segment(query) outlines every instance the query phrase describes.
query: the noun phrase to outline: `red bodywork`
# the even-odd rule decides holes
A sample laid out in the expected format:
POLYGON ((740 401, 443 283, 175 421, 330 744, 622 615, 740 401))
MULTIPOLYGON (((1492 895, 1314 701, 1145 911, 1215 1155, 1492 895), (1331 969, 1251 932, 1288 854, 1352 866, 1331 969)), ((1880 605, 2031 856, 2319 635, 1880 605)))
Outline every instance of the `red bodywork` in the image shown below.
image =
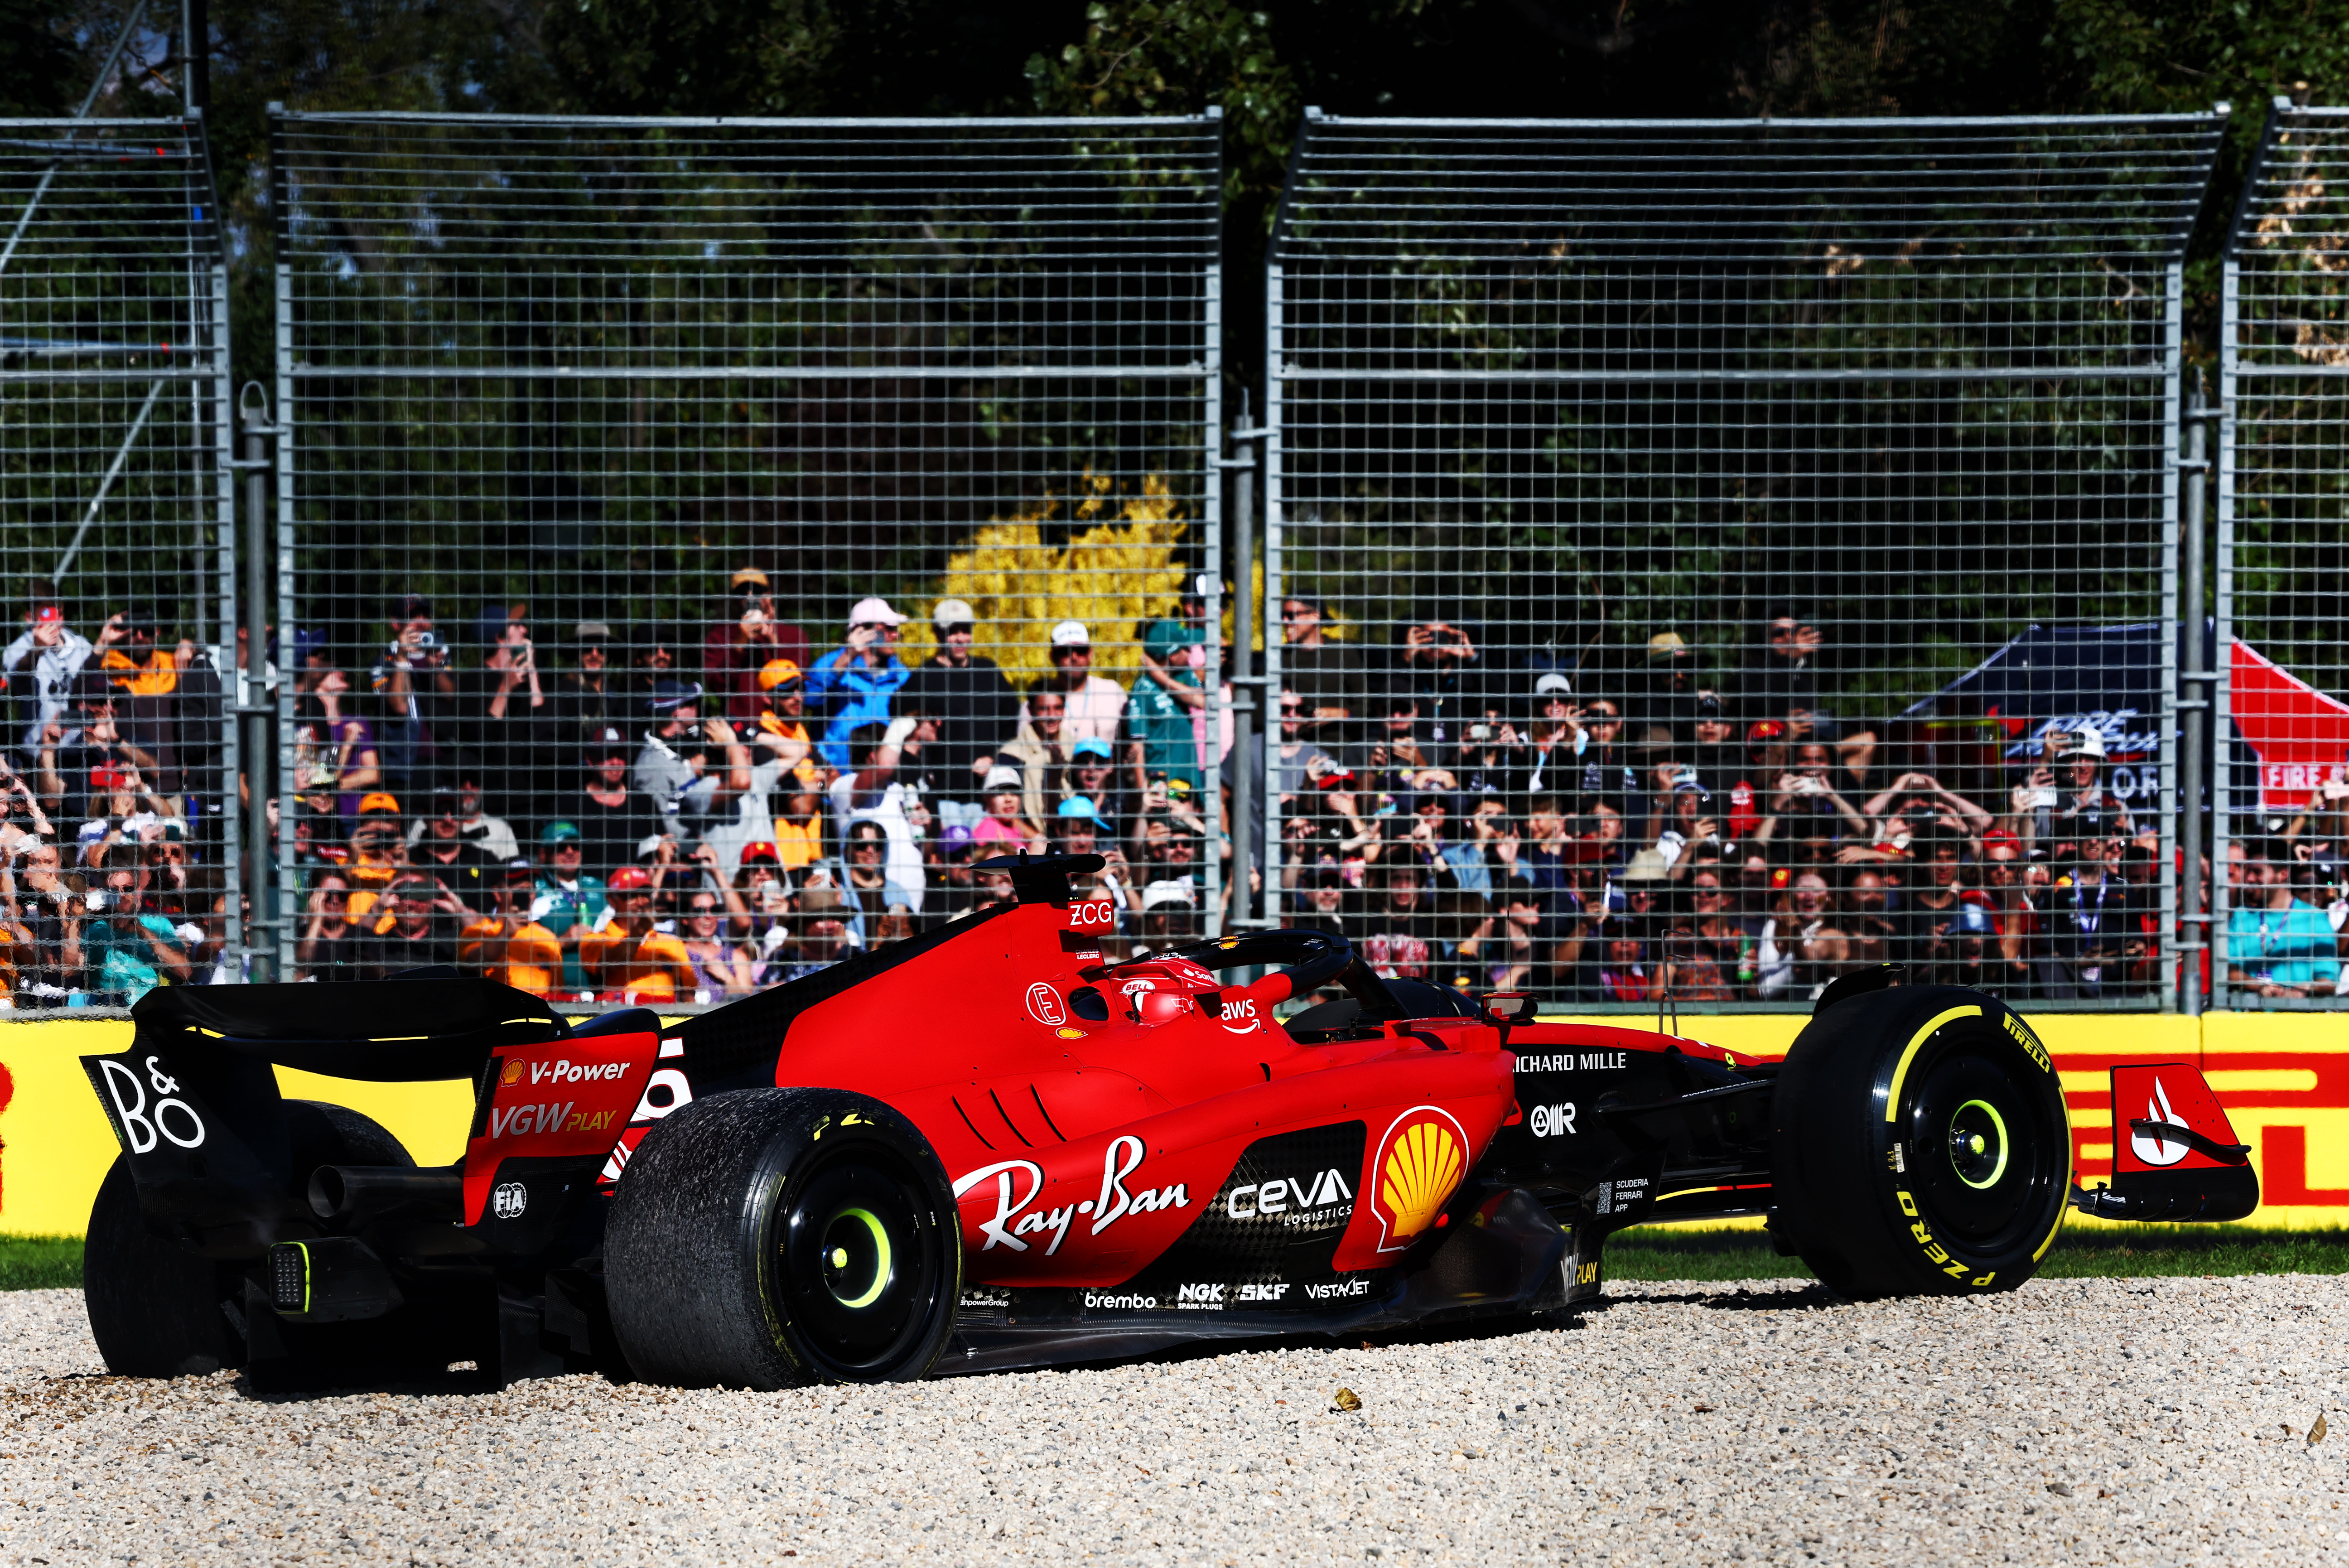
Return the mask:
MULTIPOLYGON (((1366 1127, 1362 1168, 1341 1174, 1353 1211, 1331 1262, 1340 1272, 1392 1266, 1415 1240, 1447 1222, 1444 1206, 1515 1114, 1515 1051, 1679 1051, 1729 1064, 1725 1051, 1648 1030, 1518 1025, 1506 1052, 1498 1027, 1464 1017, 1390 1023, 1373 1038, 1301 1045, 1271 1018, 1289 982, 1278 972, 1247 990, 1222 990, 1214 973, 1181 958, 1129 964, 1104 975, 1099 943, 1104 903, 1023 903, 795 1014, 776 1056, 775 1085, 839 1086, 885 1101, 913 1118, 942 1158, 959 1200, 968 1281, 987 1286, 1102 1286, 1125 1282, 1165 1251, 1211 1204, 1248 1146, 1280 1134, 1358 1120, 1366 1127), (1081 991, 1098 992, 1106 1019, 1081 1014, 1081 991)), ((616 1179, 636 1142, 695 1091, 681 1070, 655 1071, 605 1175, 616 1179)), ((575 1153, 576 1127, 475 1140, 472 1153, 505 1156, 575 1153)), ((627 1084, 645 1083, 654 1036, 612 1036, 611 1056, 633 1055, 627 1084)), ((579 1058, 583 1041, 505 1053, 502 1077, 517 1059, 579 1058)), ((468 1157, 468 1215, 477 1215, 495 1179, 468 1157)), ((1335 1189, 1275 1193, 1266 1202, 1331 1201, 1335 1189)), ((494 1101, 538 1102, 525 1073, 494 1101)))

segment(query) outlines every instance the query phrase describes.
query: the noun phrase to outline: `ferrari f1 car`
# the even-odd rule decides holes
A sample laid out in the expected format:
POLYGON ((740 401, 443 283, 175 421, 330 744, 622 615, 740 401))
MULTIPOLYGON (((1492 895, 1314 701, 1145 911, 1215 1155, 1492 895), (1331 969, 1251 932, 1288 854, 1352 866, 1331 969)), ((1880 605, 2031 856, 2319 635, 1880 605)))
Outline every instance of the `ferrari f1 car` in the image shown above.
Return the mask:
POLYGON ((153 991, 138 1004, 131 1048, 84 1064, 123 1149, 93 1208, 84 1275, 90 1324, 113 1371, 150 1376, 240 1364, 264 1388, 441 1373, 467 1363, 495 1381, 589 1369, 689 1386, 884 1380, 1140 1355, 1199 1341, 1348 1335, 1481 1317, 1569 1314, 1601 1292, 1606 1238, 1636 1223, 1756 1215, 1831 1288, 1852 1296, 2003 1292, 2031 1277, 2069 1201, 2118 1219, 2228 1220, 2256 1206, 2257 1180, 2199 1072, 2185 1064, 2118 1069, 2116 1110, 2129 1126, 2108 1188, 2075 1189, 2068 1119, 2050 1055, 2027 1023, 1991 995, 1867 971, 1830 987, 1783 1064, 1638 1028, 1539 1024, 1523 995, 1482 998, 1376 975, 1336 936, 1302 929, 1224 937, 1115 963, 1102 949, 1110 906, 1072 899, 1066 875, 1097 860, 1009 861, 1018 900, 669 1027, 640 1009, 571 1026, 541 998, 445 971, 376 982, 153 991), (463 1158, 422 1169, 382 1127, 344 1107, 280 1097, 276 1065, 373 1082, 467 1079, 476 1086, 463 1158), (1277 1023, 1276 1005, 1328 988, 1344 992, 1277 1023), (1218 974, 1258 967, 1265 978, 1226 987, 1218 974))

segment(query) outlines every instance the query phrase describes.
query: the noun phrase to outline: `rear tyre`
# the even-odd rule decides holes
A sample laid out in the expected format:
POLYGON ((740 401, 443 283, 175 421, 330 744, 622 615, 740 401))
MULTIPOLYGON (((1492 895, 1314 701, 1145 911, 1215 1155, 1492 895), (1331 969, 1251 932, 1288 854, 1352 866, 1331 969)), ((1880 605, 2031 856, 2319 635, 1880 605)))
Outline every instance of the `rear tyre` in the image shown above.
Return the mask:
POLYGON ((961 1254, 957 1210, 945 1168, 912 1122, 881 1102, 839 1090, 798 1088, 724 1093, 691 1102, 658 1124, 636 1149, 616 1189, 605 1231, 605 1280, 614 1333, 636 1378, 678 1386, 773 1389, 813 1382, 910 1381, 927 1373, 944 1349, 960 1296, 961 1254))
POLYGON ((1926 1294, 1975 1294, 2013 1289, 2033 1275, 2060 1224, 2070 1186, 2071 1143, 2068 1121, 2053 1061, 2028 1026, 1992 995, 1956 987, 1883 989, 1837 1004, 1807 1024, 1791 1050, 1773 1096, 1774 1229, 1831 1289, 1856 1298, 1926 1294))
POLYGON ((118 1156, 98 1190, 86 1233, 83 1291, 91 1331, 109 1371, 119 1376, 159 1377, 201 1375, 243 1365, 246 1348, 226 1309, 243 1295, 239 1268, 202 1257, 148 1230, 126 1158, 118 1156))

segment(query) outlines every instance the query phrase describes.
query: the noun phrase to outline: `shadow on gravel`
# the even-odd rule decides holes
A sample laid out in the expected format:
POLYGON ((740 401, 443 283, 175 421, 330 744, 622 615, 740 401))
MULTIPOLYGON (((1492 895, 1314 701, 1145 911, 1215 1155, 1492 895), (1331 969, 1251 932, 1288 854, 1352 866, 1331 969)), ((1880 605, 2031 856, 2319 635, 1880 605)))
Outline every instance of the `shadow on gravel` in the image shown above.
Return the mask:
POLYGON ((1638 1303, 1695 1305, 1716 1311, 1752 1312, 1804 1311, 1850 1304, 1845 1298, 1815 1282, 1797 1289, 1761 1291, 1741 1288, 1605 1297, 1588 1305, 1638 1303))

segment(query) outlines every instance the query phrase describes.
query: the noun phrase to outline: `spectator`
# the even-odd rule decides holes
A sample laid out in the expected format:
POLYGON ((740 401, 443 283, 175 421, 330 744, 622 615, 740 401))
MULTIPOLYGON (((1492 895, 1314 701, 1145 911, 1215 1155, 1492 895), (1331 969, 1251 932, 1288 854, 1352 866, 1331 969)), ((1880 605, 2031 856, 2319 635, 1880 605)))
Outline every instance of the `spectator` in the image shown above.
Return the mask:
POLYGON ((681 644, 672 628, 656 626, 631 628, 634 639, 626 690, 632 707, 649 700, 663 683, 680 680, 678 649, 681 644))
POLYGON ((581 963, 579 945, 585 937, 605 927, 610 916, 605 880, 582 868, 582 830, 566 819, 549 823, 541 834, 541 865, 530 918, 557 937, 564 957, 562 989, 574 995, 590 990, 592 982, 581 963))
POLYGON ((1187 880, 1166 880, 1149 883, 1143 891, 1141 918, 1133 946, 1135 956, 1180 945, 1195 939, 1196 894, 1187 880))
POLYGON ((1316 594, 1294 591, 1285 597, 1281 607, 1283 644, 1280 653, 1283 685, 1299 696, 1308 737, 1330 747, 1350 740, 1350 726, 1369 718, 1371 673, 1365 648, 1330 639, 1326 629, 1323 603, 1316 594))
POLYGON ((1071 883, 1081 898, 1106 898, 1115 906, 1121 919, 1133 907, 1132 870, 1116 840, 1092 801, 1079 794, 1061 802, 1053 826, 1057 836, 1054 852, 1071 856, 1101 854, 1105 865, 1099 872, 1071 874, 1071 883))
POLYGON ((1807 739, 1821 698, 1816 669, 1824 638, 1817 628, 1790 607, 1772 615, 1764 625, 1762 645, 1756 649, 1747 672, 1746 691, 1750 719, 1785 722, 1790 739, 1807 739))
POLYGON ((2255 856, 2246 846, 2244 888, 2233 901, 2226 933, 2230 983, 2270 998, 2299 998, 2333 992, 2340 976, 2333 929, 2323 913, 2293 895, 2287 869, 2274 846, 2262 844, 2255 856))
POLYGON ((892 844, 881 823, 868 817, 851 822, 843 837, 843 873, 839 879, 840 891, 863 913, 868 932, 879 918, 895 908, 916 913, 923 904, 923 880, 918 873, 910 883, 894 874, 890 857, 892 844))
POLYGON ((971 831, 973 840, 984 854, 1012 853, 1024 849, 1032 854, 1043 852, 1041 829, 1022 813, 1023 800, 1018 771, 999 765, 983 782, 985 814, 971 831))
POLYGON ((1050 657, 1054 671, 1031 693, 1027 716, 1032 720, 1037 711, 1036 698, 1048 691, 1061 697, 1061 740, 1069 745, 1085 738, 1097 738, 1113 746, 1120 741, 1127 693, 1113 681, 1091 673, 1093 657, 1089 632, 1081 622, 1063 619, 1050 629, 1050 657))
POLYGON ((22 1005, 59 1006, 78 981, 80 923, 85 914, 78 893, 60 875, 61 855, 56 844, 28 837, 17 841, 9 851, 14 864, 0 862, 0 903, 12 923, 31 939, 33 954, 29 963, 19 963, 13 983, 22 1005), (69 964, 66 949, 69 933, 76 949, 69 964))
POLYGON ((347 821, 356 820, 361 797, 382 787, 385 774, 372 725, 367 719, 342 711, 350 687, 341 670, 329 667, 304 673, 298 684, 307 687, 299 707, 295 742, 298 787, 336 792, 339 814, 347 821))
POLYGON ((480 622, 482 641, 490 649, 481 667, 457 673, 461 718, 454 728, 466 761, 443 757, 442 778, 448 777, 450 762, 481 770, 501 803, 527 802, 533 796, 533 766, 544 737, 555 732, 554 714, 539 666, 523 605, 485 611, 480 622))
POLYGON ((1645 665, 1637 694, 1641 718, 1671 727, 1677 738, 1685 734, 1693 722, 1699 673, 1695 653, 1678 632, 1663 631, 1651 636, 1647 645, 1645 665))
POLYGON ((303 929, 296 943, 297 979, 324 980, 346 978, 342 972, 352 961, 347 955, 356 950, 350 945, 358 933, 349 904, 350 886, 340 873, 329 869, 315 878, 305 898, 303 929))
POLYGON ((411 594, 397 602, 390 620, 394 635, 370 673, 371 687, 386 706, 388 731, 381 744, 388 774, 397 788, 406 786, 419 770, 439 763, 444 743, 453 743, 458 692, 448 645, 437 635, 430 601, 411 594))
POLYGON ((774 855, 783 871, 795 872, 823 858, 823 836, 821 796, 812 789, 797 788, 788 797, 785 814, 772 820, 774 855))
POLYGON ((1744 759, 1737 743, 1736 729, 1724 701, 1718 692, 1700 687, 1692 703, 1687 759, 1707 793, 1727 808, 1733 785, 1744 775, 1744 759))
POLYGON ((625 724, 628 716, 625 698, 610 685, 607 670, 612 632, 606 622, 591 620, 578 623, 574 629, 573 667, 559 673, 549 694, 551 715, 556 729, 551 745, 560 747, 607 727, 625 724))
POLYGON ((1844 926, 1849 947, 1849 958, 1854 967, 1866 967, 1900 961, 1903 955, 1905 933, 1901 923, 1892 913, 1882 873, 1865 867, 1853 873, 1846 885, 1844 926))
POLYGON ((1735 909, 1735 896, 1716 865, 1697 867, 1686 884, 1694 937, 1719 972, 1729 979, 1740 995, 1750 995, 1758 975, 1758 923, 1740 915, 1735 909))
POLYGON ((1365 937, 1358 946, 1363 961, 1383 978, 1428 979, 1434 960, 1435 925, 1433 908, 1425 897, 1426 875, 1416 862, 1401 861, 1383 866, 1378 878, 1384 896, 1364 919, 1365 937))
POLYGON ((77 708, 67 712, 80 722, 70 729, 55 721, 44 725, 36 758, 36 777, 44 807, 55 819, 70 824, 110 817, 118 821, 138 810, 141 801, 160 815, 170 814, 168 805, 154 796, 149 782, 156 775, 156 758, 121 737, 114 714, 115 690, 103 678, 93 673, 83 680, 77 708))
MULTIPOLYGON (((1205 778, 1192 722, 1193 709, 1204 709, 1207 698, 1202 685, 1204 630, 1186 617, 1153 621, 1144 631, 1143 666, 1131 686, 1125 708, 1134 787, 1138 791, 1155 772, 1187 780, 1195 790, 1204 788, 1205 778)), ((1109 741, 1086 733, 1077 743, 1101 745, 1106 761, 1109 741)), ((1185 600, 1186 613, 1196 601, 1185 600)))
POLYGON ((1962 841, 1944 829, 1932 828, 1917 840, 1925 878, 1924 886, 1905 895, 1899 919, 1904 932, 1898 957, 1910 966, 1912 984, 1956 983, 1948 978, 1961 959, 1961 909, 1976 907, 1967 904, 1962 841))
MULTIPOLYGON (((155 621, 145 609, 133 607, 114 614, 101 628, 95 647, 99 670, 117 691, 113 703, 123 737, 156 759, 152 782, 160 795, 172 798, 181 793, 178 760, 177 691, 180 683, 181 658, 155 646, 155 621)), ((186 656, 192 657, 193 644, 187 644, 186 656)))
POLYGON ((463 927, 457 961, 463 968, 479 971, 484 977, 541 997, 550 996, 561 981, 564 965, 563 944, 554 932, 533 918, 535 870, 528 859, 517 857, 499 867, 492 878, 493 912, 463 927))
MULTIPOLYGON (((977 614, 967 601, 948 597, 933 606, 933 625, 938 639, 938 651, 911 674, 901 695, 906 711, 920 710, 937 719, 939 738, 933 749, 939 794, 958 806, 978 800, 986 775, 995 765, 997 753, 1013 738, 1019 718, 1019 698, 995 661, 973 653, 977 614)), ((968 823, 976 819, 976 808, 953 813, 948 820, 968 823)))
POLYGON ((78 679, 93 652, 91 642, 67 628, 59 605, 46 601, 34 604, 26 616, 26 628, 0 655, 0 673, 5 673, 7 692, 18 701, 20 745, 28 756, 37 749, 48 725, 64 723, 76 694, 78 679))
MULTIPOLYGON (((1031 822, 1042 821, 1048 811, 1053 774, 1072 760, 1073 738, 1065 731, 1066 695, 1045 686, 1030 694, 1014 740, 998 753, 997 768, 1015 764, 1021 776, 1024 815, 1031 822)), ((982 793, 988 793, 994 785, 983 779, 982 793)))
POLYGON ((1050 802, 1055 813, 1065 801, 1081 795, 1092 804, 1094 816, 1114 838, 1123 813, 1120 797, 1123 794, 1112 774, 1110 745, 1097 739, 1088 738, 1074 743, 1071 763, 1061 771, 1058 787, 1050 802))
POLYGON ((657 686, 647 705, 656 726, 647 733, 634 768, 633 782, 665 818, 665 834, 682 842, 696 842, 751 784, 750 752, 724 719, 697 717, 703 694, 698 684, 666 680, 657 686))
POLYGON ((441 784, 431 790, 432 815, 410 830, 409 865, 431 878, 465 908, 468 919, 475 918, 492 902, 489 895, 504 863, 490 854, 484 845, 463 835, 461 795, 456 787, 441 784))
POLYGON ((729 917, 728 931, 734 940, 750 943, 755 954, 765 951, 777 927, 788 923, 792 899, 790 885, 784 880, 771 846, 753 844, 746 846, 733 876, 719 890, 729 917))
POLYGON ((615 917, 603 929, 587 933, 579 943, 581 967, 591 976, 600 1000, 631 1005, 689 999, 698 986, 694 968, 684 943, 677 936, 656 929, 650 874, 641 866, 625 866, 615 870, 608 888, 615 917))
POLYGON ((0 753, 0 857, 15 857, 27 842, 56 837, 55 829, 29 783, 7 762, 5 753, 0 753))
POLYGON ((828 781, 829 772, 813 746, 805 721, 805 679, 800 667, 787 659, 771 660, 758 675, 766 707, 750 733, 751 754, 758 762, 773 762, 799 788, 820 792, 828 781))
POLYGON ((101 1005, 129 1006, 160 983, 191 984, 194 970, 185 948, 201 940, 201 929, 191 926, 176 927, 166 918, 145 910, 146 900, 138 870, 126 867, 105 872, 102 891, 89 898, 90 917, 78 932, 78 944, 67 936, 67 966, 84 970, 87 987, 101 1005))
POLYGON ((777 618, 768 575, 748 564, 732 574, 729 594, 703 640, 703 678, 720 714, 737 725, 755 722, 763 709, 757 677, 770 663, 781 659, 802 670, 809 668, 811 649, 803 629, 777 618))
POLYGON ((1814 998, 1846 967, 1849 959, 1849 943, 1832 909, 1832 892, 1823 873, 1806 869, 1793 878, 1790 888, 1762 929, 1757 957, 1757 992, 1764 998, 1814 998))
MULTIPOLYGON (((2106 981, 2119 982, 2126 945, 2132 936, 2125 888, 2109 879, 2103 860, 2091 856, 2076 861, 2069 876, 2054 880, 2047 909, 2051 953, 2056 966, 2046 992, 2052 999, 2095 999, 2104 995, 2106 981)), ((2321 913, 2302 903, 2313 915, 2329 938, 2333 928, 2321 913)), ((2333 947, 2328 940, 2322 950, 2329 957, 2333 947)))
POLYGON ((627 743, 619 730, 608 727, 591 736, 583 760, 586 773, 583 788, 573 797, 559 804, 562 821, 574 825, 582 843, 583 865, 601 877, 652 849, 652 841, 671 832, 672 821, 656 807, 650 796, 629 786, 630 757, 627 743))
POLYGON ((691 999, 698 1002, 721 1002, 748 993, 754 988, 753 973, 754 955, 749 947, 727 940, 720 930, 725 915, 719 892, 698 887, 685 894, 682 924, 683 946, 692 966, 695 983, 691 999))
POLYGON ((885 726, 876 723, 862 726, 849 741, 854 764, 833 781, 829 794, 843 843, 853 824, 865 820, 879 825, 889 844, 886 857, 890 880, 908 892, 910 913, 921 914, 924 882, 921 855, 911 814, 918 805, 918 794, 895 777, 902 753, 902 742, 916 726, 912 720, 900 718, 885 726))
POLYGON ((890 722, 892 700, 911 677, 894 649, 904 618, 879 597, 859 600, 851 611, 845 645, 823 656, 807 668, 806 691, 828 717, 827 728, 819 748, 830 767, 845 770, 852 765, 848 738, 864 724, 890 722))
POLYGON ((1477 643, 1476 628, 1435 607, 1423 607, 1403 628, 1389 679, 1391 697, 1412 696, 1429 722, 1428 739, 1439 746, 1457 742, 1465 714, 1481 709, 1485 665, 1477 643))

